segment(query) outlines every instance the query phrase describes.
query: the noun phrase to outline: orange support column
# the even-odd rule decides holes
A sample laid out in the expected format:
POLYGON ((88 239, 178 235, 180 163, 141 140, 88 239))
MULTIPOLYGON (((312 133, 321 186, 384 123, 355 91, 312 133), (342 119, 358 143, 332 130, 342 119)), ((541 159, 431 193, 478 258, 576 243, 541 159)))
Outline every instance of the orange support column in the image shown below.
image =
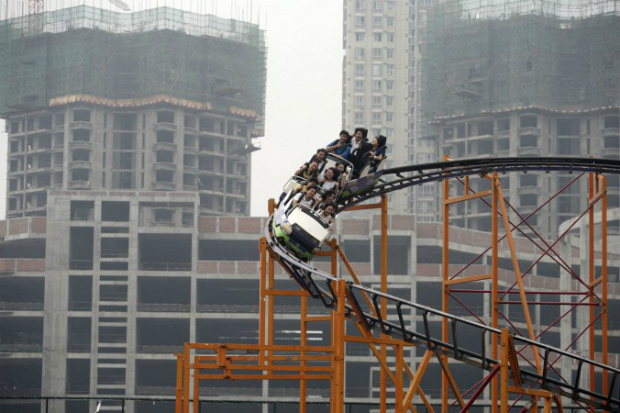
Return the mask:
MULTIPOLYGON (((595 231, 594 206, 590 205, 588 212, 588 223, 589 241, 588 245, 589 265, 589 285, 593 287, 595 279, 595 231)), ((589 338, 589 358, 594 361, 595 353, 595 329, 593 324, 595 319, 595 297, 590 293, 589 301, 591 305, 589 307, 589 317, 590 325, 588 334, 589 338)), ((595 173, 590 173, 588 178, 588 189, 589 203, 592 204, 595 194, 595 173)), ((595 372, 594 365, 590 365, 590 389, 593 393, 596 389, 595 376, 595 372)), ((594 407, 589 410, 594 413, 594 407)))
MULTIPOLYGON (((498 278, 499 226, 498 206, 499 202, 499 177, 495 171, 492 178, 492 212, 491 216, 492 222, 492 264, 491 275, 492 273, 491 286, 492 291, 491 298, 491 325, 494 329, 498 327, 498 278)), ((491 409, 492 413, 497 413, 498 405, 498 382, 495 376, 491 383, 491 409)), ((497 336, 493 334, 491 337, 491 350, 492 358, 497 360, 498 352, 497 336)))
POLYGON ((501 343, 500 376, 501 383, 500 408, 500 413, 508 413, 508 402, 509 394, 508 389, 509 367, 508 363, 509 343, 509 330, 505 328, 501 330, 501 343))
MULTIPOLYGON (((449 205, 450 193, 448 180, 443 180, 443 235, 442 262, 442 310, 445 314, 449 312, 449 287, 448 285, 449 277, 449 205)), ((449 385, 447 375, 442 371, 441 391, 442 403, 442 412, 448 412, 448 387, 449 385)), ((447 319, 442 319, 442 340, 448 343, 449 336, 447 319)), ((448 361, 446 356, 440 354, 440 356, 446 364, 448 361)), ((450 159, 444 156, 444 162, 450 159)))
POLYGON ((344 413, 344 387, 345 365, 345 333, 346 309, 345 305, 346 295, 346 283, 343 279, 339 279, 336 284, 337 306, 334 319, 334 330, 335 334, 333 350, 334 349, 333 363, 331 405, 331 413, 344 413))
POLYGON ((176 389, 176 396, 175 409, 175 413, 182 413, 183 405, 183 372, 184 362, 183 357, 184 357, 183 353, 176 353, 177 361, 177 366, 176 389))

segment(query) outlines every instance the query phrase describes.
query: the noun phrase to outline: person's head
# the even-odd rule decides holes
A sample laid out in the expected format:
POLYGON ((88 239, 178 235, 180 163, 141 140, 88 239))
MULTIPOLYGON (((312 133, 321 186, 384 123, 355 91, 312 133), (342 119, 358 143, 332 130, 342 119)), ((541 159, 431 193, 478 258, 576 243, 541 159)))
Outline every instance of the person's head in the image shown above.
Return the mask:
POLYGON ((326 149, 320 148, 322 149, 318 149, 316 155, 315 155, 320 161, 324 160, 328 153, 326 149))
POLYGON ((339 134, 339 142, 341 143, 345 143, 349 141, 350 137, 350 135, 348 131, 346 130, 341 130, 339 134))
POLYGON ((341 172, 344 172, 346 168, 344 163, 339 162, 339 163, 336 164, 336 169, 341 172))
POLYGON ((387 137, 383 136, 384 135, 380 135, 375 138, 379 147, 381 147, 385 145, 387 140, 387 137))
POLYGON ((317 178, 315 177, 313 177, 308 180, 308 186, 318 186, 319 182, 317 178))
POLYGON ((325 178, 328 180, 332 180, 335 176, 335 170, 332 168, 328 168, 324 173, 325 178))
POLYGON ((378 145, 378 140, 376 137, 372 139, 371 144, 373 147, 377 147, 378 145))
POLYGON ((318 162, 314 160, 310 162, 308 167, 308 171, 312 172, 317 170, 318 168, 318 162))
POLYGON ((356 127, 354 134, 354 138, 358 141, 362 140, 362 139, 366 138, 368 131, 367 129, 362 127, 358 127, 357 129, 356 127))
POLYGON ((330 202, 335 198, 335 194, 333 190, 329 190, 324 192, 322 198, 324 202, 326 202, 325 201, 329 203, 330 202))
POLYGON ((314 185, 309 185, 306 190, 306 196, 308 199, 314 197, 317 191, 317 187, 314 185))
POLYGON ((329 216, 333 215, 335 211, 336 207, 336 205, 332 203, 328 203, 323 210, 324 215, 329 216))

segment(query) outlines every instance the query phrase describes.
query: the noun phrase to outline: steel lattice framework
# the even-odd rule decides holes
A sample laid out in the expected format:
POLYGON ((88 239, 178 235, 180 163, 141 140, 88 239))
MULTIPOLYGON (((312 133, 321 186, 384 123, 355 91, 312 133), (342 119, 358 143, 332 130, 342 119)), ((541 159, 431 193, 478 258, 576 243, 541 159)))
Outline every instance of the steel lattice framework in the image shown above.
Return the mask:
POLYGON ((332 240, 323 255, 331 258, 331 270, 328 274, 294 257, 274 240, 268 226, 260 243, 261 259, 259 344, 253 345, 188 343, 178 356, 177 395, 177 412, 189 413, 193 396, 194 410, 198 407, 200 380, 300 380, 300 411, 306 412, 305 396, 307 380, 329 380, 331 388, 331 412, 342 412, 344 404, 344 349, 347 342, 367 343, 381 368, 381 412, 388 411, 387 385, 394 389, 395 412, 417 411, 412 403, 416 394, 429 411, 435 411, 420 384, 431 359, 436 358, 442 370, 442 412, 457 403, 463 413, 472 407, 485 389, 490 389, 493 411, 508 412, 512 407, 536 412, 540 404, 545 412, 562 411, 564 397, 587 410, 620 411, 620 370, 607 365, 607 228, 606 175, 620 173, 620 162, 586 158, 505 158, 490 160, 451 161, 386 170, 382 183, 365 195, 342 200, 341 213, 347 210, 376 209, 381 210, 381 291, 364 287, 338 244, 332 240), (442 309, 438 310, 387 294, 388 192, 429 181, 444 181, 443 222, 442 309), (588 232, 588 280, 584 280, 570 268, 555 248, 564 234, 552 242, 525 233, 520 227, 527 225, 527 218, 514 211, 520 222, 511 222, 509 212, 511 206, 502 194, 500 172, 569 170, 579 177, 587 176, 589 187, 587 208, 575 221, 587 216, 588 232), (464 275, 471 263, 451 273, 449 218, 451 204, 483 200, 489 206, 492 225, 490 273, 464 275), (577 297, 576 301, 556 301, 552 304, 571 307, 537 335, 528 309, 532 306, 552 303, 528 300, 529 294, 550 295, 554 293, 525 288, 524 281, 531 268, 521 269, 513 233, 520 233, 544 255, 557 262, 579 287, 555 293, 559 296, 577 297), (590 347, 588 358, 542 343, 538 339, 569 312, 580 306, 589 307, 589 322, 575 340, 587 334, 590 347), (301 342, 299 346, 274 345, 274 297, 287 295, 300 297, 301 342), (477 314, 470 308, 470 319, 450 315, 451 302, 465 306, 458 298, 458 294, 485 294, 491 297, 491 314, 477 314), (486 370, 484 378, 472 388, 460 389, 450 366, 455 360, 486 370), (307 339, 308 324, 320 321, 330 321, 332 344, 324 347, 310 346, 307 339), (299 291, 275 289, 275 270, 276 262, 302 287, 299 291), (514 269, 510 278, 501 278, 498 269, 499 248, 502 241, 507 243, 514 269), (524 332, 504 314, 502 308, 509 305, 520 306, 525 316, 524 332), (308 297, 318 300, 332 312, 327 316, 310 316, 307 311, 308 297), (409 366, 403 350, 412 346, 424 349, 415 369, 409 366), (471 190, 470 179, 477 176, 491 182, 491 190, 477 193, 471 190), (603 344, 600 362, 594 359, 595 322, 600 327, 603 344), (595 253, 595 210, 601 214, 601 252, 595 253), (576 375, 565 377, 556 366, 560 359, 576 367, 576 375), (467 337, 480 337, 482 348, 474 349, 460 343, 467 337), (406 321, 406 313, 421 319, 422 329, 414 328, 406 321), (490 282, 491 289, 465 288, 467 283, 490 282), (359 335, 347 335, 344 327, 347 319, 354 324, 359 335), (441 335, 435 334, 430 327, 431 320, 441 319, 441 335), (455 194, 450 192, 450 182, 462 184, 462 192, 455 194), (348 276, 337 277, 340 261, 347 270, 348 276), (596 277, 595 262, 598 258, 602 265, 601 273, 596 277), (361 203, 372 198, 380 198, 379 203, 361 203))

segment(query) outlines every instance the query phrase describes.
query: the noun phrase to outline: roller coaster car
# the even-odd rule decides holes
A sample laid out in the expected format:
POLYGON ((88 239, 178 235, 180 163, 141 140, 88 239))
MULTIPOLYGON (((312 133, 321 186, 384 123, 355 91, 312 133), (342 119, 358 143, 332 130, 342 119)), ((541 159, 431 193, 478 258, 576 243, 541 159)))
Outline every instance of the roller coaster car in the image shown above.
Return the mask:
POLYGON ((353 196, 359 195, 374 188, 380 180, 387 163, 387 157, 383 157, 383 159, 376 164, 368 163, 364 165, 360 172, 359 177, 348 182, 341 193, 341 198, 347 198, 353 196))
POLYGON ((328 222, 320 216, 317 212, 299 205, 288 210, 288 205, 281 205, 274 213, 272 224, 272 231, 280 245, 292 252, 300 259, 307 261, 311 260, 320 249, 323 244, 332 234, 332 229, 328 222))

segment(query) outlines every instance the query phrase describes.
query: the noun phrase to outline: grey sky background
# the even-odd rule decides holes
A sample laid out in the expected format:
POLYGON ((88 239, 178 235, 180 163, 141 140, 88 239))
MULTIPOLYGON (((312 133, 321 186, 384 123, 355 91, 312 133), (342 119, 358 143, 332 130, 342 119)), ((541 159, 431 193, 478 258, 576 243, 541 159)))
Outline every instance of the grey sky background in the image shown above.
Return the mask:
MULTIPOLYGON (((268 48, 265 137, 260 139, 262 149, 252 154, 251 216, 267 216, 267 199, 278 197, 284 184, 299 165, 308 160, 316 150, 335 138, 341 128, 342 92, 342 2, 338 0, 183 0, 124 0, 134 10, 164 5, 252 21, 267 31, 267 44, 268 48)), ((5 218, 6 184, 6 156, 7 144, 4 122, 0 123, 0 217, 5 218)), ((107 0, 48 0, 46 4, 48 10, 84 3, 113 8, 107 0)), ((0 6, 4 9, 8 4, 8 16, 14 15, 14 9, 27 1, 11 0, 0 6)), ((0 17, 7 17, 7 10, 0 10, 0 17)))

